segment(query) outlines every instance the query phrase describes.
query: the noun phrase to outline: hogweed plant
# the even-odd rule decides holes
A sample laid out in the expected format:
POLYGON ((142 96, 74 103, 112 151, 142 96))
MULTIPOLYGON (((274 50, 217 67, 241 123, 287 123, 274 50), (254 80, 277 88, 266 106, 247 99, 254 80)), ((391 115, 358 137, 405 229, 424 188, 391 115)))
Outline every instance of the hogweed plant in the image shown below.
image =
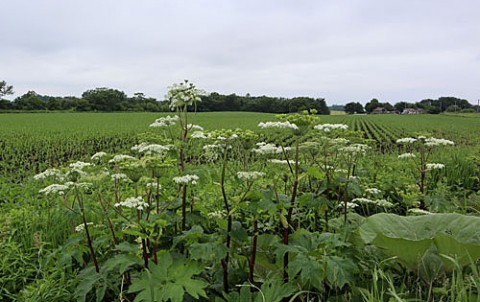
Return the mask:
POLYGON ((422 196, 419 202, 419 209, 426 210, 425 198, 426 192, 426 180, 427 172, 434 172, 432 171, 445 168, 445 165, 440 163, 433 163, 429 161, 434 148, 445 146, 453 146, 454 142, 449 140, 423 136, 419 136, 416 138, 410 137, 398 139, 396 142, 404 146, 404 152, 398 156, 399 159, 407 161, 411 161, 415 164, 419 174, 419 179, 418 184, 419 190, 422 196))
MULTIPOLYGON (((70 237, 53 256, 68 264, 71 274, 76 276, 74 298, 79 301, 101 300, 182 302, 194 300, 229 301, 287 301, 317 299, 350 301, 361 276, 371 276, 372 258, 380 256, 380 251, 357 243, 360 239, 355 232, 368 217, 376 217, 378 212, 403 211, 401 205, 363 168, 372 149, 344 124, 321 123, 314 110, 296 114, 278 115, 277 120, 258 123, 258 130, 226 129, 207 130, 194 122, 195 105, 205 93, 187 81, 170 87, 167 96, 173 113, 154 120, 149 133, 140 135, 141 140, 119 155, 107 150, 93 153, 89 161, 74 161, 65 167, 51 168, 33 176, 40 206, 47 210, 64 209, 72 218, 66 231, 70 237)), ((445 140, 417 138, 400 140, 406 150, 398 160, 414 162, 420 174, 419 188, 410 187, 401 197, 412 205, 421 192, 426 195, 425 176, 444 167, 441 163, 430 162, 432 150, 440 145, 452 145, 445 140)))

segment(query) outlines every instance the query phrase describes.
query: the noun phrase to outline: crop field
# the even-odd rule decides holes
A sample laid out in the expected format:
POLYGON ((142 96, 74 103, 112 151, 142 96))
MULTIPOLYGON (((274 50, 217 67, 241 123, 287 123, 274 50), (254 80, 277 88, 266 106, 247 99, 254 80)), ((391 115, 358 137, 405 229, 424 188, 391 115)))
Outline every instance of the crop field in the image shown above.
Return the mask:
POLYGON ((322 116, 299 114, 277 116, 273 114, 238 112, 197 113, 187 111, 187 102, 172 91, 176 111, 171 113, 80 113, 0 114, 0 301, 255 301, 480 301, 480 117, 476 115, 342 115, 322 116))

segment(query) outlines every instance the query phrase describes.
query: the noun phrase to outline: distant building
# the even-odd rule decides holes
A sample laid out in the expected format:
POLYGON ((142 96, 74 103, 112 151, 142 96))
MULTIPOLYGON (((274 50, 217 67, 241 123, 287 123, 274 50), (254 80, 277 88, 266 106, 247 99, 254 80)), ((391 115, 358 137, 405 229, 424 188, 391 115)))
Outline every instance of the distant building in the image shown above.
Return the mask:
POLYGON ((383 107, 377 107, 373 109, 372 114, 384 114, 389 112, 383 107))
POLYGON ((425 110, 421 109, 409 108, 405 108, 402 112, 401 114, 424 114, 425 112, 425 110))

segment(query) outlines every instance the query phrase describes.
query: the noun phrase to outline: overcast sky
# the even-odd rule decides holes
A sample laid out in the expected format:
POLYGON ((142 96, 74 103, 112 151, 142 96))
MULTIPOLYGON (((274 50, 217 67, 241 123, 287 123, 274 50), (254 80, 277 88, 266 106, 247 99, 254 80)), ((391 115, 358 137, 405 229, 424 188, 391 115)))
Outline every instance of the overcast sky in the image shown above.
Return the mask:
POLYGON ((148 96, 162 99, 169 84, 188 79, 204 90, 228 93, 292 97, 297 96, 324 97, 329 105, 358 101, 364 103, 375 97, 384 102, 412 101, 443 96, 458 96, 476 104, 480 96, 480 0, 450 0, 330 0, 170 0, 2 0, 0 4, 0 79, 13 86, 16 93, 11 99, 32 90, 40 94, 57 96, 80 95, 86 90, 98 87, 116 88, 127 93, 143 92, 148 96))

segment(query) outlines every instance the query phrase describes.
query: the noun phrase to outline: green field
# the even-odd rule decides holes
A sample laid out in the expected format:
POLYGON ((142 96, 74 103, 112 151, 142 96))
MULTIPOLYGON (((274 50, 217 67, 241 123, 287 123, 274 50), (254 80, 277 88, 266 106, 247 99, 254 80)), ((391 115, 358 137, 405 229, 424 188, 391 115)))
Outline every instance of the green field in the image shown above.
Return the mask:
POLYGON ((148 126, 166 113, 80 113, 0 114, 0 301, 259 301, 480 301, 480 147, 478 115, 341 115, 323 116, 291 115, 281 118, 281 123, 258 125, 262 122, 279 121, 274 114, 239 112, 216 112, 181 115, 174 125, 154 128, 148 126), (194 135, 201 128, 180 128, 181 122, 200 125, 204 130, 194 135))

